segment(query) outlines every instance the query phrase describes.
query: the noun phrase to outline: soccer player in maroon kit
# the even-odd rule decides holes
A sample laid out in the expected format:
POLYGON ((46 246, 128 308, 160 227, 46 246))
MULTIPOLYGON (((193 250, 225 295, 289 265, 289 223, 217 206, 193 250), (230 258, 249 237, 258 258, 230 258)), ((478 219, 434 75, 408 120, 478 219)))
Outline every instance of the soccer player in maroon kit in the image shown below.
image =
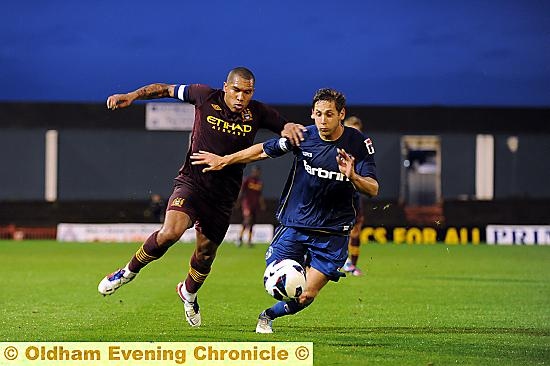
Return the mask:
POLYGON ((193 152, 210 151, 223 156, 252 146, 258 128, 266 128, 285 137, 298 144, 302 139, 302 125, 287 122, 277 111, 262 103, 252 99, 256 79, 251 71, 241 66, 230 71, 222 89, 214 89, 202 84, 181 85, 155 84, 148 85, 126 94, 114 94, 107 99, 107 107, 112 110, 129 106, 136 100, 172 97, 195 105, 195 117, 190 146, 184 163, 175 179, 173 193, 169 199, 164 223, 161 229, 150 236, 124 267, 106 276, 98 285, 98 291, 104 295, 110 295, 122 285, 131 281, 143 267, 164 255, 171 245, 178 241, 185 231, 194 225, 196 230, 196 248, 190 259, 190 267, 185 281, 178 284, 177 292, 183 302, 185 318, 190 325, 195 327, 201 324, 197 292, 209 274, 218 249, 228 229, 231 212, 241 186, 244 164, 235 165, 221 171, 207 174, 201 172, 202 168, 192 165, 189 158, 193 152))
POLYGON ((256 220, 256 215, 259 210, 265 210, 265 203, 262 195, 263 183, 260 177, 261 171, 258 166, 253 166, 250 175, 243 180, 239 197, 243 219, 242 224, 242 229, 241 229, 237 245, 242 246, 244 233, 247 232, 247 245, 251 247, 252 229, 256 220))
MULTIPOLYGON (((356 217, 356 221, 350 233, 350 236, 348 248, 349 255, 348 259, 342 268, 344 271, 349 273, 354 276, 362 276, 363 272, 356 266, 360 255, 360 234, 364 220, 363 206, 360 195, 356 195, 356 209, 357 213, 356 217)), ((350 127, 357 129, 358 131, 362 133, 363 123, 357 116, 350 116, 344 120, 344 125, 350 127)))

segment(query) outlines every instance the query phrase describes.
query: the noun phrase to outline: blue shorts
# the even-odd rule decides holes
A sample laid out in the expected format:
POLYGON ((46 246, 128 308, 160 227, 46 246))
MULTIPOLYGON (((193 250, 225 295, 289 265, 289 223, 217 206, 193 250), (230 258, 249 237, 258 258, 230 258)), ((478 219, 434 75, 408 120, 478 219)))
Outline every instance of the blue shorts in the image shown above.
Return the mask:
POLYGON ((316 269, 327 276, 331 281, 338 281, 340 277, 344 277, 346 275, 339 271, 346 261, 348 254, 348 244, 349 236, 338 235, 298 229, 290 227, 279 226, 276 231, 273 239, 266 253, 266 266, 276 260, 293 259, 305 267, 310 266, 316 269))

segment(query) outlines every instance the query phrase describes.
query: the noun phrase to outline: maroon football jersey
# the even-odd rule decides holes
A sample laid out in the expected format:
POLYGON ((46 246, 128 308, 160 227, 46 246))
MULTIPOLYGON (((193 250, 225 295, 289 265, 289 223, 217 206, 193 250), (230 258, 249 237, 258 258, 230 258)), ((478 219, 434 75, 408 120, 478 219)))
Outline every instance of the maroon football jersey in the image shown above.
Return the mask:
POLYGON ((257 211, 260 207, 260 199, 262 194, 263 184, 262 180, 258 178, 252 177, 246 177, 242 183, 241 192, 241 206, 246 209, 253 211, 257 211))
POLYGON ((176 85, 175 94, 181 100, 195 105, 195 117, 191 139, 190 149, 183 165, 176 180, 204 193, 214 202, 234 202, 238 195, 242 180, 244 164, 238 164, 227 166, 223 170, 203 173, 204 165, 191 165, 190 154, 204 150, 222 156, 236 152, 249 147, 254 143, 255 136, 259 128, 265 128, 279 134, 282 130, 286 121, 275 109, 252 99, 246 109, 237 113, 232 112, 225 104, 223 90, 213 89, 208 86, 200 84, 176 85))

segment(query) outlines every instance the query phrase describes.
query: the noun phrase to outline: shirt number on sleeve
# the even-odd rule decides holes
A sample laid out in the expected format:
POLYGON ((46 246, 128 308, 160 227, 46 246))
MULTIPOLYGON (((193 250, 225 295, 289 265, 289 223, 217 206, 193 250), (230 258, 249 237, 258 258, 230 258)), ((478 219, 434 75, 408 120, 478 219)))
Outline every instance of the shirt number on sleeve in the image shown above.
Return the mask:
POLYGON ((364 142, 366 146, 368 153, 371 155, 375 153, 375 150, 371 139, 369 138, 367 138, 364 142))

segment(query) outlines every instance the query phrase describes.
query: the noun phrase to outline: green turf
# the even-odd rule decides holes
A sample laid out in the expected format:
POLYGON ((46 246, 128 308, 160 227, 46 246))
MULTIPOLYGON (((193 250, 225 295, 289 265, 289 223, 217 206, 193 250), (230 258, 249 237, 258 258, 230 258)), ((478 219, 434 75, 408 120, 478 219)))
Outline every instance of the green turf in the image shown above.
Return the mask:
POLYGON ((237 248, 229 244, 221 247, 212 273, 199 296, 204 325, 198 329, 190 329, 182 318, 182 308, 174 287, 184 276, 192 246, 178 243, 164 258, 144 269, 136 280, 108 298, 98 295, 96 287, 101 277, 127 261, 139 244, 61 243, 46 241, 0 241, 0 341, 310 341, 314 343, 315 365, 529 365, 550 363, 550 247, 488 246, 454 246, 364 245, 360 265, 369 270, 363 278, 344 278, 337 284, 329 284, 312 306, 297 315, 276 320, 272 336, 253 333, 258 313, 273 302, 262 288, 264 244, 251 248, 237 248))

